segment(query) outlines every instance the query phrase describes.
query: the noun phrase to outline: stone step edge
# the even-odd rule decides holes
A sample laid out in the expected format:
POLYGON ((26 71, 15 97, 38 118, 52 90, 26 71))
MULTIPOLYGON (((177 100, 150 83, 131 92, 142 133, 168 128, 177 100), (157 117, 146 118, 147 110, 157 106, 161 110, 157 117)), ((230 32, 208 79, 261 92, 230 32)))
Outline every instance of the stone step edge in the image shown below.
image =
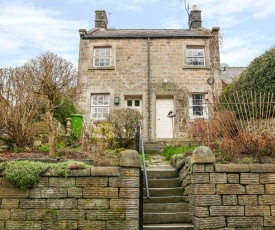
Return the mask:
POLYGON ((176 214, 174 215, 181 213, 186 214, 190 214, 190 212, 144 212, 143 215, 145 214, 149 214, 152 215, 153 214, 157 215, 170 214, 168 215, 172 214, 176 214))
POLYGON ((193 227, 195 226, 191 223, 169 223, 167 224, 143 224, 143 226, 150 227, 157 227, 161 226, 162 227, 166 227, 170 226, 175 227, 175 226, 179 227, 183 226, 184 227, 193 227))

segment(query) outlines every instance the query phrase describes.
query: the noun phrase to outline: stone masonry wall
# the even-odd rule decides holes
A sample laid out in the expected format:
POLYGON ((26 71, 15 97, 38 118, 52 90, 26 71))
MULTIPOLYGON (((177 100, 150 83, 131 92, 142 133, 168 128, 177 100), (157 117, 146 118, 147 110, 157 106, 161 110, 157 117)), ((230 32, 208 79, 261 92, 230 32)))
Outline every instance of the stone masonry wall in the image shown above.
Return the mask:
MULTIPOLYGON (((110 94, 110 109, 125 107, 125 97, 129 96, 138 96, 142 101, 142 109, 144 117, 144 134, 147 139, 148 109, 152 115, 150 118, 152 139, 156 137, 155 129, 156 123, 155 119, 156 109, 155 105, 157 97, 176 97, 175 110, 177 115, 175 126, 175 135, 180 136, 184 133, 180 119, 188 119, 181 112, 182 108, 188 109, 188 101, 183 105, 177 101, 186 94, 197 93, 208 93, 210 102, 213 90, 217 96, 222 90, 220 72, 215 69, 211 74, 210 62, 209 39, 203 38, 191 38, 181 39, 177 38, 171 39, 150 39, 150 82, 151 86, 150 93, 150 107, 148 101, 148 39, 100 39, 86 40, 80 39, 79 64, 79 75, 78 79, 79 93, 78 108, 80 113, 85 115, 91 113, 91 94, 104 93, 110 94), (205 46, 206 52, 206 66, 192 67, 186 65, 185 61, 186 45, 201 45, 205 46), (111 67, 93 67, 93 48, 102 46, 101 47, 107 46, 112 47, 113 57, 113 62, 111 67), (215 78, 215 83, 212 87, 207 83, 207 79, 213 74, 215 78), (118 97, 122 100, 119 105, 113 104, 113 97, 118 97)), ((219 63, 215 63, 218 70, 219 63)))
POLYGON ((68 178, 58 177, 56 173, 49 171, 44 174, 36 187, 25 191, 20 190, 1 176, 0 197, 1 208, 0 211, 0 229, 24 229, 28 230, 33 229, 54 229, 58 230, 71 229, 116 230, 139 230, 139 184, 140 162, 137 153, 125 151, 121 156, 120 163, 120 167, 91 167, 81 170, 74 170, 68 178))
POLYGON ((239 229, 268 230, 275 229, 275 165, 271 164, 214 164, 215 159, 210 149, 203 147, 198 147, 193 153, 192 157, 187 160, 185 165, 181 170, 182 185, 185 187, 184 198, 190 205, 190 211, 193 216, 193 222, 196 229, 221 229, 232 230, 239 229))

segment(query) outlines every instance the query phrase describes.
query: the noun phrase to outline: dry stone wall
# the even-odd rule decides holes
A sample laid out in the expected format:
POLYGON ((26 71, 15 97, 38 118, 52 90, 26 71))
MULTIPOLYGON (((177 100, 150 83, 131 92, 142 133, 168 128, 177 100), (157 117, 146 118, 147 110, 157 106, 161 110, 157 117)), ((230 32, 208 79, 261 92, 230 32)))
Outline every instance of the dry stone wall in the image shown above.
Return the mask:
POLYGON ((59 176, 53 171, 49 171, 44 173, 36 187, 25 191, 18 189, 11 183, 1 176, 0 197, 1 206, 0 213, 0 229, 24 229, 28 230, 33 229, 54 229, 58 230, 65 229, 82 229, 105 230, 114 229, 125 230, 135 230, 139 229, 139 193, 140 161, 135 151, 126 151, 121 154, 120 167, 90 167, 86 169, 72 171, 71 175, 65 178, 59 176))
POLYGON ((185 187, 184 196, 185 201, 189 203, 195 229, 219 229, 232 230, 239 229, 268 230, 275 229, 275 165, 271 164, 215 164, 215 157, 207 147, 198 147, 190 158, 187 158, 185 166, 181 170, 180 175, 182 182, 182 186, 185 187))

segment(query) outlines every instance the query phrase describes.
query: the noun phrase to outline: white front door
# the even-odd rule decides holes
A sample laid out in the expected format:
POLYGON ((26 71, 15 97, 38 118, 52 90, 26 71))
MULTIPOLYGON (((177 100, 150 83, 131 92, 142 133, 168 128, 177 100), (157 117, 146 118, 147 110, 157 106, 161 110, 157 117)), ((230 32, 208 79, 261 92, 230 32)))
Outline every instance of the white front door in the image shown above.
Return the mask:
POLYGON ((156 102, 156 138, 173 138, 173 125, 172 123, 174 119, 167 116, 170 110, 174 111, 174 104, 173 99, 157 99, 156 102))

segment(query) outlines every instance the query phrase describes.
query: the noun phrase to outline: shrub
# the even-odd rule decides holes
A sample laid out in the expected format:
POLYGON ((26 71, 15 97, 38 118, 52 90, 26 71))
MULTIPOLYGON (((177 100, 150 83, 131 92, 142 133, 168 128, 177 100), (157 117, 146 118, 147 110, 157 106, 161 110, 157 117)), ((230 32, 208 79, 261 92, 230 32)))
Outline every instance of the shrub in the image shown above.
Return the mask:
POLYGON ((41 174, 48 170, 48 169, 52 169, 56 171, 58 175, 62 176, 66 176, 70 175, 70 170, 79 169, 83 169, 87 167, 86 163, 74 161, 69 161, 56 164, 51 164, 42 162, 28 161, 8 161, 0 163, 0 171, 3 172, 3 176, 8 180, 14 183, 16 187, 21 188, 19 189, 25 190, 31 188, 37 184, 40 178, 41 174))
POLYGON ((88 145, 92 144, 93 148, 94 146, 94 151, 95 151, 101 155, 102 155, 107 148, 112 148, 116 147, 116 143, 117 144, 115 140, 114 128, 112 124, 107 121, 105 121, 91 127, 91 143, 87 142, 86 145, 90 146, 88 145))
POLYGON ((3 172, 3 176, 8 180, 12 182, 19 188, 25 190, 28 188, 32 187, 37 183, 39 179, 41 174, 46 171, 49 167, 49 165, 45 163, 40 162, 28 161, 10 161, 2 163, 0 167, 3 172))
MULTIPOLYGON (((250 91, 253 92, 253 96, 252 100, 260 103, 253 104, 253 110, 257 111, 257 113, 248 113, 244 112, 246 105, 235 105, 231 104, 229 107, 235 112, 238 118, 245 116, 249 118, 253 115, 253 118, 265 118, 266 116, 266 112, 269 112, 269 106, 263 106, 263 104, 269 102, 275 98, 274 92, 275 84, 275 46, 273 46, 263 54, 253 60, 249 65, 246 70, 241 73, 240 77, 227 86, 221 96, 221 100, 225 103, 230 102, 236 102, 241 103, 245 102, 250 95, 250 91), (256 114, 256 117, 254 115, 256 114)), ((271 116, 275 117, 275 113, 270 113, 271 116)))
POLYGON ((48 153, 49 151, 49 145, 48 144, 44 144, 42 143, 39 147, 39 151, 43 153, 48 153))
POLYGON ((69 98, 65 98, 63 104, 59 98, 56 103, 57 104, 57 108, 54 109, 54 118, 58 120, 60 122, 65 126, 66 126, 66 118, 70 117, 71 114, 73 114, 77 113, 77 110, 75 106, 74 105, 73 101, 69 98))
POLYGON ((114 137, 117 141, 119 143, 120 147, 128 147, 132 144, 136 134, 139 123, 143 118, 139 111, 138 111, 134 109, 127 108, 123 108, 121 109, 116 109, 110 112, 111 113, 107 116, 107 120, 112 124, 113 128, 114 137))
POLYGON ((219 138, 225 138, 223 137, 230 138, 236 136, 238 133, 237 125, 238 122, 236 118, 234 113, 228 110, 223 109, 215 113, 211 119, 209 120, 204 120, 200 119, 195 121, 194 123, 189 126, 189 134, 193 137, 199 142, 204 145, 209 145, 209 143, 213 142, 219 138))
POLYGON ((267 156, 275 156, 275 138, 274 136, 269 134, 270 133, 264 133, 257 131, 245 131, 247 132, 242 132, 237 135, 236 137, 232 138, 224 138, 221 144, 220 151, 225 154, 230 158, 238 157, 239 154, 252 154, 256 157, 267 156))

